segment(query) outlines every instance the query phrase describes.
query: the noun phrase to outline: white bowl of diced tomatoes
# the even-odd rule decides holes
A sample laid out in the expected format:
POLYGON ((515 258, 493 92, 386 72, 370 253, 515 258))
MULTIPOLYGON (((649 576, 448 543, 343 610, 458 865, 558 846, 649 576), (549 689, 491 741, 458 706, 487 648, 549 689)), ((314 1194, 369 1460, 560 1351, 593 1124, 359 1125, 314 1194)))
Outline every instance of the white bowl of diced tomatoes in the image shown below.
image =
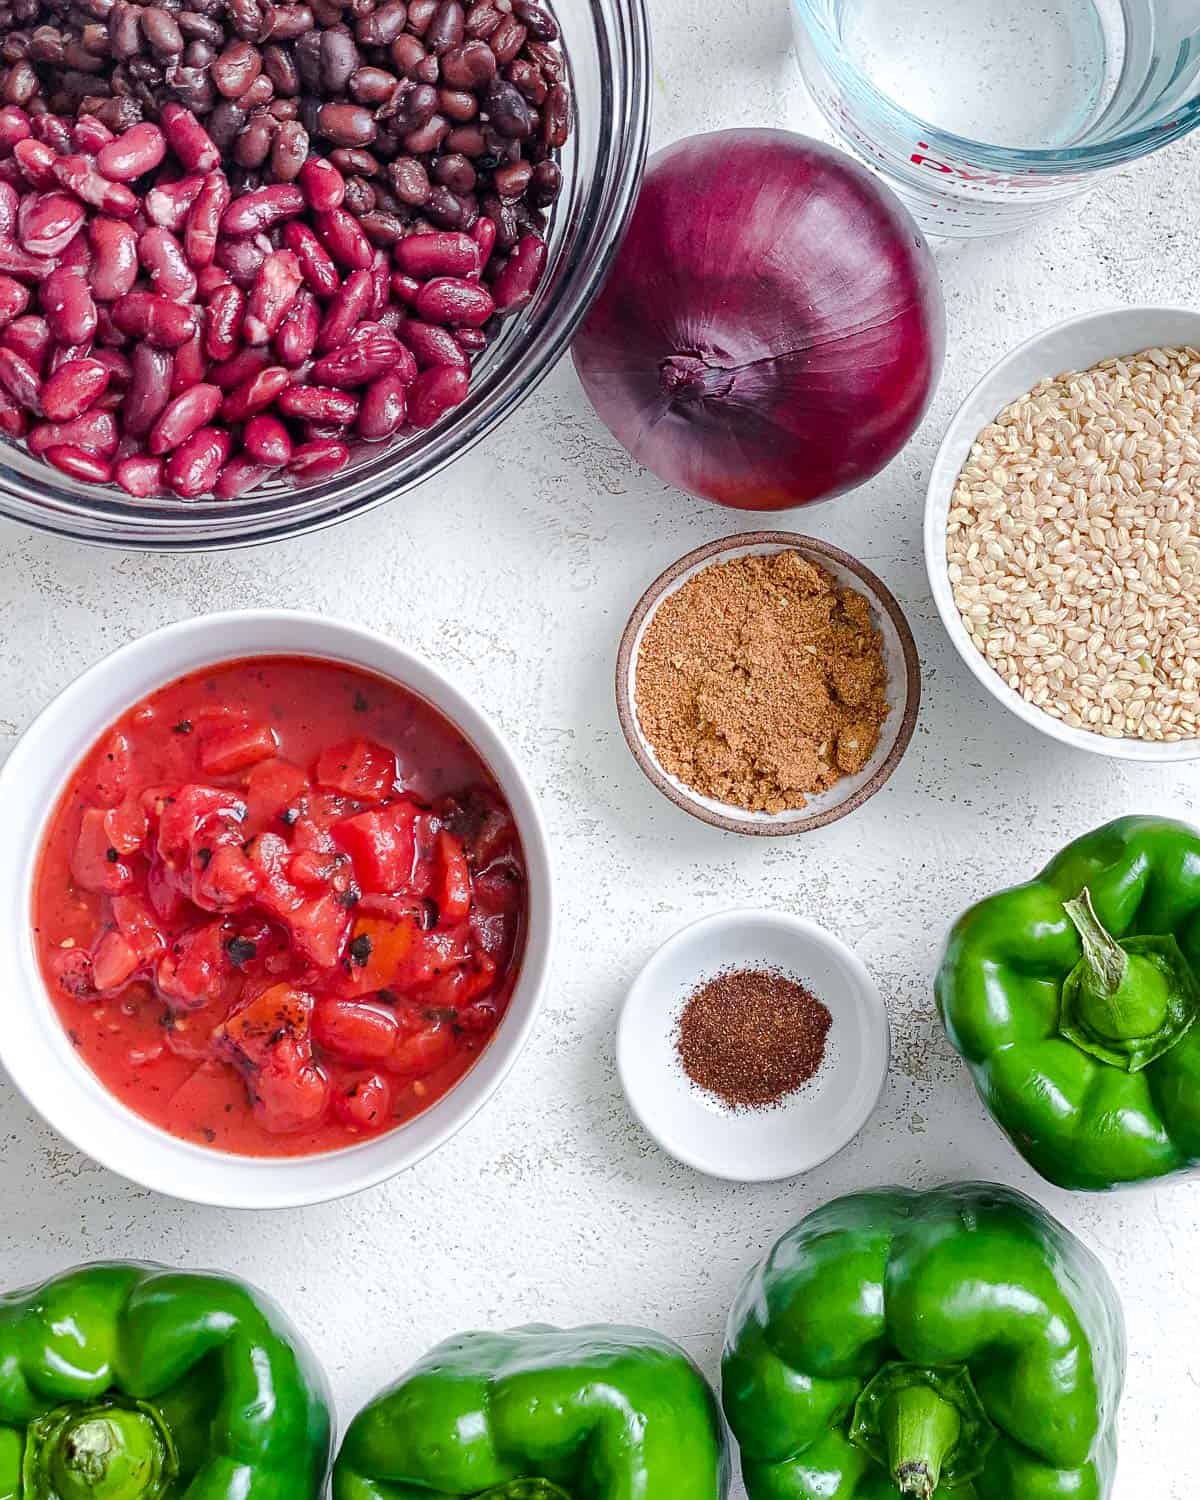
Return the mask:
POLYGON ((10 825, 0 853, 0 909, 9 938, 0 952, 6 1006, 0 1060, 31 1105, 76 1147, 123 1176, 173 1196, 224 1206, 266 1208, 319 1202, 380 1183, 442 1145, 490 1098, 516 1060, 535 1022, 550 958, 553 915, 550 857, 534 794, 501 733, 438 669, 384 637, 335 621, 282 610, 205 616, 161 629, 106 656, 61 693, 25 732, 0 774, 10 825))

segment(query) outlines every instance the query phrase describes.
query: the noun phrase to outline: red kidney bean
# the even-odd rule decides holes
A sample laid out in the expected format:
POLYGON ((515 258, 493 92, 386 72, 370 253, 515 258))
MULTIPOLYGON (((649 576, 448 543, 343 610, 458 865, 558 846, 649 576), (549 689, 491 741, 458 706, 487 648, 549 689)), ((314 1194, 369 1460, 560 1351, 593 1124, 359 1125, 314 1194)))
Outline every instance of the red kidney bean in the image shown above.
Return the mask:
POLYGON ((174 349, 187 342, 195 333, 197 322, 195 311, 158 294, 144 291, 132 291, 113 305, 112 314, 115 325, 123 333, 138 339, 145 339, 161 348, 174 349))
POLYGON ((480 246, 471 234, 452 231, 437 231, 409 235, 394 246, 393 257, 398 270, 422 281, 441 276, 467 277, 478 271, 481 263, 480 246))
POLYGON ((205 354, 202 332, 198 329, 195 335, 174 351, 174 359, 170 395, 174 397, 205 379, 208 371, 208 361, 205 354))
POLYGON ((0 343, 21 355, 37 372, 41 372, 53 342, 50 326, 45 318, 34 315, 25 315, 14 320, 0 336, 0 343))
POLYGON ((250 418, 243 431, 242 442, 247 455, 257 464, 271 468, 284 467, 291 458, 293 447, 292 441, 287 429, 279 419, 267 413, 261 413, 250 418))
POLYGON ((191 111, 176 103, 167 103, 160 112, 160 124, 169 146, 187 172, 211 172, 220 166, 220 153, 208 133, 191 111))
POLYGON ((97 319, 96 342, 103 346, 120 349, 129 343, 128 336, 118 329, 113 319, 111 307, 107 304, 98 304, 97 309, 97 319))
POLYGON ((59 267, 77 269, 90 275, 92 260, 92 256, 86 237, 83 233, 77 233, 68 241, 59 259, 59 267))
POLYGON ((2 390, 0 390, 0 433, 11 438, 18 439, 24 436, 29 427, 29 418, 26 412, 2 390))
POLYGON ((466 398, 469 387, 468 370, 446 366, 435 366, 423 371, 408 390, 408 419, 412 426, 423 429, 431 427, 466 398))
POLYGON ((52 188, 55 184, 54 168, 59 154, 50 146, 31 137, 17 142, 13 152, 13 156, 26 180, 36 188, 52 188))
POLYGON ((132 370, 130 361, 117 350, 105 348, 96 348, 89 356, 104 366, 109 371, 110 381, 113 386, 126 387, 130 381, 132 370))
POLYGON ((393 303, 389 305, 376 321, 398 337, 408 322, 408 316, 404 309, 393 303))
POLYGON ((342 427, 349 425, 356 417, 359 405, 358 397, 336 388, 296 385, 289 385, 276 398, 277 409, 286 416, 342 427))
POLYGON ((253 286, 264 261, 270 249, 270 241, 264 236, 256 236, 252 239, 218 240, 215 259, 217 264, 226 270, 231 280, 243 289, 249 291, 253 286))
POLYGON ((10 275, 24 281, 39 281, 46 277, 55 267, 57 263, 55 259, 37 255, 31 255, 8 236, 0 235, 0 272, 10 275))
POLYGON ((185 253, 189 264, 196 269, 209 265, 213 262, 216 252, 222 218, 230 201, 231 189, 223 172, 213 171, 207 174, 187 216, 184 240, 185 253))
POLYGON ((235 237, 265 230, 278 223, 303 213, 306 205, 305 195, 299 187, 288 183, 277 183, 239 196, 225 211, 220 222, 220 234, 235 237))
POLYGON ((132 374, 123 409, 123 424, 126 432, 140 438, 149 432, 170 398, 174 362, 171 354, 143 341, 134 347, 130 359, 132 374))
POLYGON ((414 278, 404 273, 397 271, 392 274, 390 281, 390 286, 393 296, 401 301, 408 307, 415 305, 416 298, 420 290, 421 283, 414 278))
POLYGON ((240 346, 242 338, 242 327, 247 299, 243 291, 232 284, 227 284, 215 290, 208 304, 208 315, 205 342, 205 350, 211 360, 218 361, 230 358, 240 346))
POLYGON ((318 236, 336 263, 351 271, 369 268, 373 262, 374 250, 354 218, 343 208, 334 208, 327 211, 314 213, 314 227, 318 236))
POLYGON ((442 327, 410 320, 401 332, 401 337, 413 354, 419 368, 449 367, 467 369, 469 362, 464 352, 450 331, 442 327))
POLYGON ((96 154, 115 139, 114 133, 94 115, 84 113, 76 118, 71 127, 72 143, 75 149, 85 154, 96 154))
POLYGON ((216 499, 228 500, 236 498, 271 476, 274 471, 272 467, 256 463, 247 454, 241 454, 229 461, 222 469, 213 488, 216 499))
POLYGON ((7 105, 0 109, 0 153, 6 156, 11 155, 14 148, 21 140, 28 139, 32 134, 30 118, 23 108, 12 105, 7 105))
POLYGON ((390 265, 386 255, 382 250, 376 251, 375 260, 370 272, 372 280, 372 300, 370 316, 375 319, 381 316, 390 303, 390 265))
POLYGON ((201 428, 171 453, 164 466, 164 477, 169 488, 182 498, 193 498, 212 491, 231 447, 231 435, 225 430, 210 426, 201 428))
POLYGON ((226 395, 221 410, 222 419, 229 423, 243 421, 255 413, 268 407, 290 386, 293 379, 293 371, 277 366, 267 366, 247 379, 226 395))
POLYGON ((25 311, 30 302, 30 291, 25 285, 6 275, 0 275, 0 326, 6 325, 25 311))
POLYGON ((110 380, 109 371, 99 362, 86 357, 66 361, 46 380, 41 393, 42 412, 48 420, 59 422, 69 421, 82 415, 104 391, 110 380))
POLYGON ((519 239, 507 262, 496 276, 492 289, 497 312, 512 313, 530 301, 542 277, 546 262, 547 248, 545 242, 538 235, 526 234, 519 239))
POLYGON ((72 445, 63 445, 49 448, 42 455, 46 462, 71 477, 90 483, 108 483, 112 477, 112 466, 108 461, 93 451, 72 445))
POLYGON ((177 233, 183 228, 190 210, 205 183, 205 177, 200 175, 188 175, 174 182, 158 183, 148 191, 144 198, 143 207, 147 216, 152 222, 177 233))
POLYGON ((363 394, 355 430, 360 437, 368 441, 381 441, 394 435, 404 424, 407 407, 407 383, 398 372, 389 371, 372 382, 363 394))
POLYGON ((23 248, 33 254, 43 256, 58 256, 83 227, 85 216, 83 206, 74 198, 62 193, 52 192, 40 195, 30 194, 21 201, 18 214, 17 237, 23 248))
POLYGON ((41 415, 41 404, 40 399, 41 383, 33 366, 12 348, 0 344, 0 384, 15 401, 27 410, 37 415, 41 415))
POLYGON ((244 336, 248 344, 265 344, 270 340, 291 307, 303 283, 303 277, 297 257, 289 250, 274 251, 265 258, 250 296, 243 325, 244 336))
POLYGON ((67 445, 83 447, 110 458, 118 449, 120 434, 115 417, 112 413, 94 408, 83 415, 65 422, 43 422, 35 424, 29 431, 27 442, 30 452, 41 457, 48 447, 67 445))
POLYGON ((130 218, 139 211, 139 199, 129 188, 120 183, 110 181, 98 172, 91 158, 79 155, 57 157, 52 168, 53 179, 86 203, 105 214, 120 218, 130 218))
MULTIPOLYGON (((495 246, 497 235, 497 227, 495 221, 488 217, 482 215, 472 228, 471 235, 478 248, 478 268, 474 275, 479 276, 487 266, 495 246)), ((458 273, 470 275, 473 273, 458 273)))
POLYGON ((269 352, 260 346, 251 348, 246 346, 230 359, 214 365, 209 372, 209 379, 224 391, 229 392, 266 368, 270 362, 269 352))
POLYGON ((165 492, 163 460, 146 454, 133 454, 122 459, 116 464, 113 474, 114 481, 131 496, 141 499, 159 496, 165 492))
POLYGON ((328 477, 344 468, 350 459, 350 451, 346 444, 330 437, 304 444, 295 449, 287 470, 296 478, 302 480, 315 480, 328 477))
POLYGON ((317 361, 312 368, 312 378, 319 384, 350 388, 367 384, 406 359, 412 361, 411 353, 401 345, 392 333, 375 323, 360 323, 342 346, 317 361))
POLYGON ((321 322, 320 309, 312 293, 302 289, 275 335, 273 346, 278 361, 290 369, 297 368, 310 358, 314 351, 321 322))
POLYGON ((286 223, 283 230, 283 243, 297 256, 306 283, 317 296, 327 298, 334 296, 340 288, 340 279, 332 260, 318 238, 307 225, 296 220, 286 223))
POLYGON ((39 302, 53 336, 61 342, 71 344, 84 344, 92 339, 98 327, 98 312, 85 273, 75 268, 59 267, 47 276, 40 289, 39 302))
POLYGON ((327 213, 341 207, 345 192, 345 181, 340 172, 324 158, 312 156, 305 163, 298 175, 298 181, 310 208, 317 213, 327 213))
POLYGON ((482 327, 491 317, 496 309, 492 294, 478 282, 452 277, 440 277, 424 283, 417 297, 415 309, 420 320, 428 323, 482 327))
POLYGON ((223 394, 216 385, 201 383, 191 387, 170 400, 157 419, 150 433, 147 446, 151 455, 160 456, 176 448, 200 428, 211 422, 221 407, 223 394))
POLYGON ((199 268, 196 273, 197 277, 198 297, 206 302, 220 289, 234 284, 225 269, 214 264, 209 266, 199 268))
POLYGON ((487 347, 488 339, 482 328, 458 327, 455 331, 455 336, 460 346, 469 357, 482 352, 487 347))
POLYGON ((106 302, 115 301, 133 289, 138 273, 137 236, 132 226, 120 220, 104 217, 95 217, 89 223, 88 234, 94 257, 90 279, 91 287, 95 297, 106 302))
POLYGON ((49 356, 43 374, 49 376, 54 374, 71 360, 90 358, 90 345, 68 345, 59 343, 52 340, 48 346, 49 356))
POLYGON ((0 234, 11 237, 15 234, 20 201, 16 188, 11 183, 0 181, 0 234))
POLYGON ((132 126, 98 150, 96 164, 101 174, 113 181, 130 182, 151 171, 163 161, 166 153, 166 142, 160 129, 151 122, 143 122, 132 126))
POLYGON ((346 340, 353 329, 367 314, 372 304, 374 293, 374 283, 370 271, 357 269, 351 273, 330 305, 319 331, 316 347, 322 354, 340 347, 346 340))
POLYGON ((185 255, 184 249, 170 230, 156 225, 143 233, 138 241, 138 254, 142 265, 148 273, 154 291, 180 303, 191 303, 196 299, 197 281, 185 255))

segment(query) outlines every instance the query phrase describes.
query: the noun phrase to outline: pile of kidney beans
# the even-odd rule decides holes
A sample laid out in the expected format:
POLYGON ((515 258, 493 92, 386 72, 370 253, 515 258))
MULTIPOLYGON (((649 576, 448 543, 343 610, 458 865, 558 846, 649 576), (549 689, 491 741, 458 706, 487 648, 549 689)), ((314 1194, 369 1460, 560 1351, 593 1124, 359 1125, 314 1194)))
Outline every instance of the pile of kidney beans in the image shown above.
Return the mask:
POLYGON ((119 485, 130 494, 235 497, 275 472, 305 483, 335 473, 349 461, 352 442, 381 442, 407 427, 428 428, 467 396, 471 359, 535 290, 546 263, 545 216, 561 185, 554 154, 567 138, 571 110, 553 18, 527 0, 354 0, 272 5, 266 0, 209 0, 142 7, 121 0, 0 0, 0 58, 0 313, 0 430, 75 479, 119 485))

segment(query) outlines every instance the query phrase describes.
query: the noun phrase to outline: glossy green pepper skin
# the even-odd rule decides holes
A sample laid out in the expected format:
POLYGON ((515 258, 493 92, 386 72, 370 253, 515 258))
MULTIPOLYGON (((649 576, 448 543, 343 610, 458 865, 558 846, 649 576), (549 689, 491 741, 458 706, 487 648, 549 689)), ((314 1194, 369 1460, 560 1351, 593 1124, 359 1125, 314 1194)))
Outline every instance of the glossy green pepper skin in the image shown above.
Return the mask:
POLYGON ((438 1345, 353 1420, 334 1469, 334 1500, 427 1500, 486 1496, 488 1500, 724 1500, 728 1486, 726 1447, 719 1409, 707 1382, 680 1348, 657 1334, 638 1328, 595 1326, 567 1330, 535 1325, 500 1333, 471 1331, 438 1345))
POLYGON ((1019 1151, 1043 1176, 1061 1187, 1093 1191, 1164 1176, 1200 1163, 1200 1026, 1194 1025, 1200 969, 1200 832, 1182 822, 1131 816, 1109 824, 1073 842, 1032 881, 989 897, 962 915, 949 935, 936 983, 937 1002, 948 1035, 970 1067, 982 1099, 1019 1151), (1163 1018, 1154 1034, 1113 1039, 1094 999, 1083 1008, 1084 1023, 1091 1014, 1092 1034, 1081 1028, 1078 1000, 1095 987, 1079 975, 1085 946, 1068 910, 1086 891, 1100 925, 1131 955, 1131 1005, 1122 1014, 1141 1015, 1141 1027, 1163 1018), (1167 997, 1148 993, 1155 980, 1147 965, 1156 964, 1169 981, 1167 997))
POLYGON ((1110 1494, 1116 1463, 1116 1418, 1124 1371, 1124 1326, 1115 1293, 1101 1265, 1072 1235, 1030 1200, 1005 1188, 963 1183, 923 1194, 892 1188, 844 1197, 817 1210, 784 1236, 743 1285, 730 1317, 723 1371, 724 1408, 740 1448, 749 1500, 893 1500, 899 1495, 946 1500, 1102 1500, 1110 1494))
POLYGON ((318 1500, 325 1490, 332 1436, 324 1380, 294 1332, 269 1300, 233 1279, 133 1263, 98 1263, 67 1272, 39 1286, 0 1296, 0 1500, 318 1500))

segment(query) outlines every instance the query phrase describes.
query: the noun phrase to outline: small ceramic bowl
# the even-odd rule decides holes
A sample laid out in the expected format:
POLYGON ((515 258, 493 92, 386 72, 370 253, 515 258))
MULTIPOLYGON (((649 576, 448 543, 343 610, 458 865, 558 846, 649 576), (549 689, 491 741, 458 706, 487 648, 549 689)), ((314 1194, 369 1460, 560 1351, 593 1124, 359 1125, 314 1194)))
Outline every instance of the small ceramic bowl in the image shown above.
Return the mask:
POLYGON ((674 1158, 710 1176, 736 1181, 771 1181, 793 1177, 813 1169, 846 1146, 863 1128, 876 1106, 886 1078, 889 1058, 889 1025, 882 997, 861 960, 837 937, 808 920, 779 912, 735 910, 702 919, 681 930, 654 954, 632 985, 622 1011, 617 1038, 617 1067, 630 1108, 648 1133, 674 1158), (772 1109, 734 1110, 690 1081, 676 1052, 676 1033, 681 1012, 696 989, 725 969, 775 969, 807 985, 833 1014, 823 1063, 811 1081, 772 1109))
POLYGON ((0 1061, 29 1103, 76 1148, 128 1179, 171 1196, 205 1204, 254 1209, 290 1207, 333 1199, 382 1182, 434 1151, 470 1120, 500 1086, 528 1039, 538 1013, 550 956, 553 914, 550 854, 534 795, 508 744, 491 721, 435 667, 382 636, 318 616, 279 610, 256 610, 204 616, 159 629, 100 660, 59 694, 25 732, 0 773, 0 805, 6 809, 6 837, 0 844, 0 922, 7 938, 0 948, 0 991, 5 996, 0 1061), (491 770, 515 816, 528 871, 528 924, 520 971, 507 1011, 487 1048, 460 1081, 424 1113, 388 1133, 330 1153, 294 1158, 252 1158, 207 1148, 163 1131, 119 1102, 77 1056, 46 992, 32 940, 32 887, 45 824, 79 759, 105 728, 142 697, 169 682, 220 660, 273 654, 313 656, 345 662, 391 678, 433 705, 464 734, 491 770))
POLYGON ((637 603, 621 639, 616 670, 617 709, 622 730, 637 763, 652 783, 674 804, 704 822, 727 831, 756 836, 781 836, 803 833, 828 825, 861 807, 888 781, 909 745, 918 716, 921 688, 919 659, 910 627, 897 601, 880 579, 855 558, 824 541, 794 533, 761 531, 736 535, 701 547, 684 556, 655 580, 637 603), (794 550, 870 600, 873 620, 882 637, 890 710, 874 753, 861 772, 844 777, 828 791, 811 796, 803 808, 772 814, 752 812, 706 797, 664 769, 640 726, 636 709, 636 675, 640 644, 658 606, 705 567, 747 555, 767 555, 786 550, 794 550))
POLYGON ((925 511, 924 532, 926 563, 934 601, 951 640, 972 674, 999 703, 1033 728, 1071 747, 1114 758, 1152 763, 1176 763, 1200 759, 1200 739, 1163 743, 1130 738, 1111 738, 1065 724, 1025 700, 988 663, 973 642, 955 603, 948 573, 946 533, 950 505, 959 476, 978 436, 1005 408, 1044 379, 1069 371, 1085 370, 1106 359, 1155 347, 1200 347, 1200 312, 1170 308, 1137 307, 1103 312, 1071 319, 1026 342, 994 367, 966 398, 949 427, 931 474, 925 511))

